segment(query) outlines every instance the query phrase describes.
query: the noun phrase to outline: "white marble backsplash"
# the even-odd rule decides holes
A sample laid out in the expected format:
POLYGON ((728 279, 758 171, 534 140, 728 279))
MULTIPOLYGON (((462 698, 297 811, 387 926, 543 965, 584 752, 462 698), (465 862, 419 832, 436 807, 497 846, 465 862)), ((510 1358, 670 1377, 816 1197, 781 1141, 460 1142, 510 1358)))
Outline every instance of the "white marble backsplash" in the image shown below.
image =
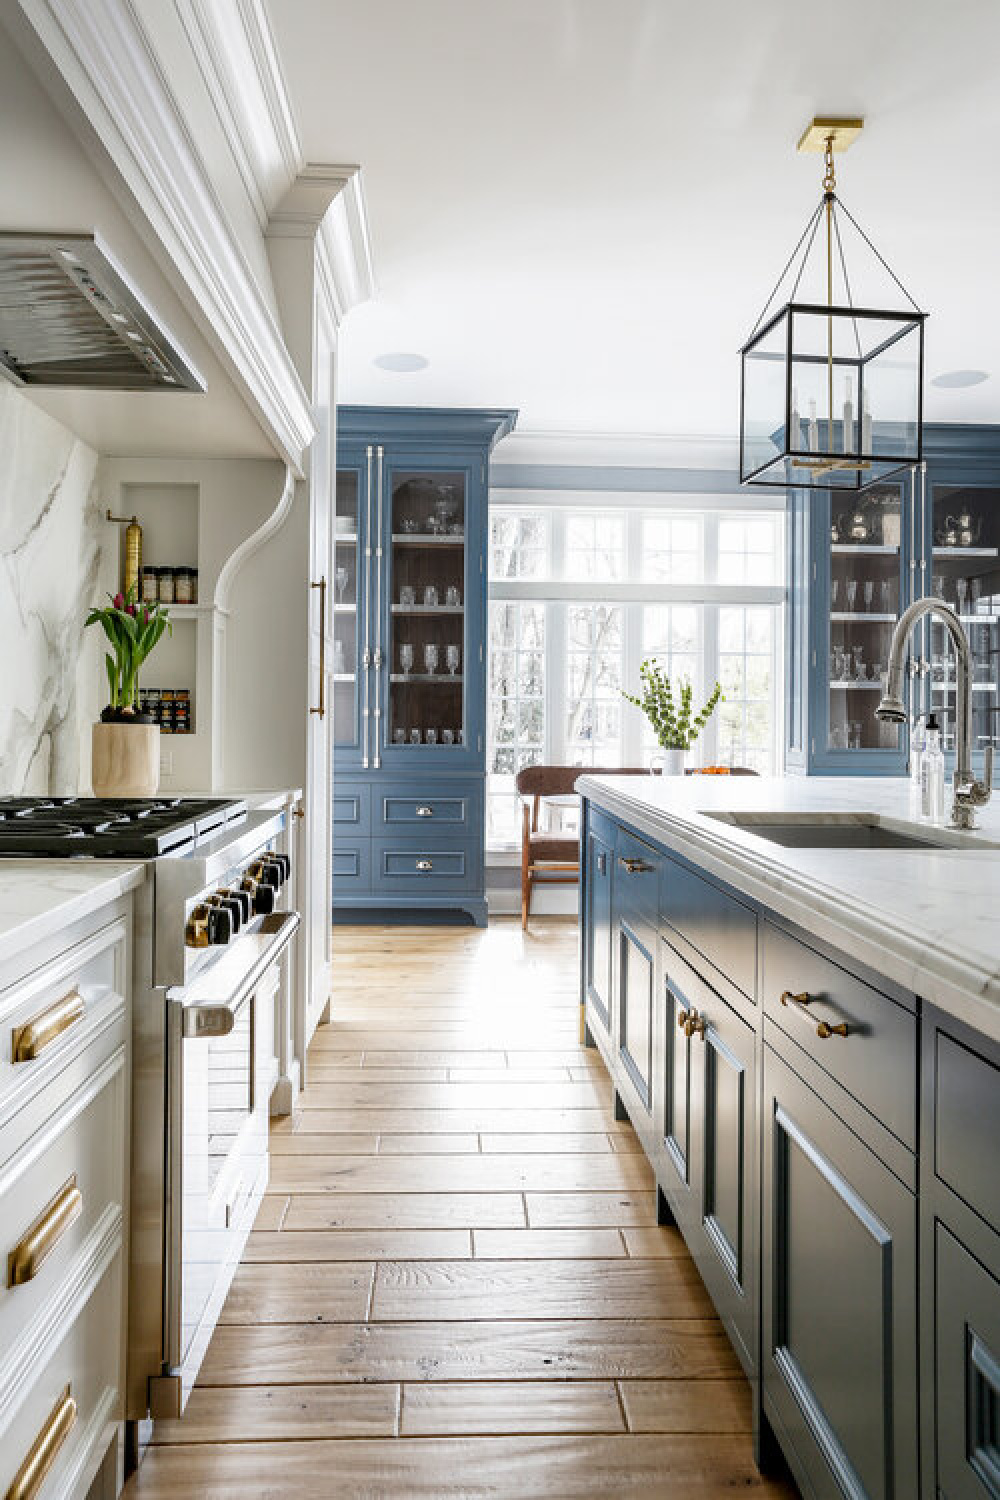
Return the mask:
POLYGON ((0 379, 0 794, 71 793, 88 787, 90 726, 99 711, 100 644, 93 629, 83 634, 84 619, 101 588, 102 550, 108 528, 101 523, 96 482, 97 453, 17 390, 0 379))

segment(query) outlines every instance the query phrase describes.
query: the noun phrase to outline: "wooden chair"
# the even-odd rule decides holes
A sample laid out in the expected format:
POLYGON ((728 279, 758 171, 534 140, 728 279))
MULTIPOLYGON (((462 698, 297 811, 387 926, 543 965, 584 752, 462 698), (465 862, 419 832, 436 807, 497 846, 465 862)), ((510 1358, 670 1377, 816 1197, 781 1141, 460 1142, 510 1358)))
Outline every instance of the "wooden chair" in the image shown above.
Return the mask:
POLYGON ((648 768, 595 767, 538 765, 521 769, 516 778, 516 790, 523 799, 521 882, 522 928, 527 929, 532 887, 536 884, 574 884, 578 881, 580 865, 579 840, 576 835, 560 835, 538 830, 541 801, 574 796, 577 781, 584 775, 649 775, 648 768))
MULTIPOLYGON (((542 800, 575 796, 576 783, 583 775, 649 775, 649 768, 595 767, 538 765, 521 769, 516 778, 516 790, 522 800, 521 900, 522 929, 527 928, 532 888, 537 884, 576 884, 579 878, 580 862, 579 841, 577 835, 557 835, 538 829, 542 800)), ((757 775, 750 768, 724 768, 729 775, 757 775)), ((700 774, 692 767, 685 774, 700 774)))

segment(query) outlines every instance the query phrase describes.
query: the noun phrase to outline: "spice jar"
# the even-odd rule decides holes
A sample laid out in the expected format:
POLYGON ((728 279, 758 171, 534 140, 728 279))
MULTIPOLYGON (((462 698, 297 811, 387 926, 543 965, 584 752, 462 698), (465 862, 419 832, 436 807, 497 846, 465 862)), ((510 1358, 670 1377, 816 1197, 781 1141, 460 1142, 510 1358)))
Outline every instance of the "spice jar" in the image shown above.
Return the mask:
POLYGON ((198 603, 198 568, 190 568, 192 584, 192 592, 191 603, 198 603))
POLYGON ((155 604, 159 597, 159 578, 160 568, 148 565, 142 572, 141 597, 143 602, 147 604, 155 604))
POLYGON ((175 599, 174 584, 174 570, 169 567, 163 567, 158 570, 158 597, 160 603, 173 603, 175 599))
POLYGON ((182 565, 174 570, 174 601, 179 604, 190 604, 194 602, 193 594, 194 589, 192 569, 182 565))
POLYGON ((174 690, 163 689, 160 695, 160 725, 161 733, 174 733, 174 690))
POLYGON ((190 733, 190 690, 175 690, 174 699, 174 730, 178 733, 190 733))

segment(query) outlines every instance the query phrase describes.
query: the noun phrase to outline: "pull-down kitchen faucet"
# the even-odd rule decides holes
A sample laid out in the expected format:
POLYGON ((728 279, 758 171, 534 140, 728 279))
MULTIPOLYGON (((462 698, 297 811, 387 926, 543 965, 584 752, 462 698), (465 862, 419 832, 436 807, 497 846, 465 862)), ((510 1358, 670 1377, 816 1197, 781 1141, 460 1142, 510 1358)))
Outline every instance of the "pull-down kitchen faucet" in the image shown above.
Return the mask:
POLYGON ((972 734, 971 678, 968 642, 958 616, 950 606, 935 598, 920 598, 910 605, 897 622, 891 644, 883 694, 875 714, 881 721, 905 723, 906 711, 903 701, 903 659, 910 634, 915 624, 925 615, 934 613, 941 617, 950 635, 956 653, 956 758, 953 782, 952 825, 958 828, 970 829, 975 827, 975 809, 990 801, 992 787, 993 747, 989 744, 984 751, 983 779, 978 781, 973 774, 970 761, 970 746, 972 734))

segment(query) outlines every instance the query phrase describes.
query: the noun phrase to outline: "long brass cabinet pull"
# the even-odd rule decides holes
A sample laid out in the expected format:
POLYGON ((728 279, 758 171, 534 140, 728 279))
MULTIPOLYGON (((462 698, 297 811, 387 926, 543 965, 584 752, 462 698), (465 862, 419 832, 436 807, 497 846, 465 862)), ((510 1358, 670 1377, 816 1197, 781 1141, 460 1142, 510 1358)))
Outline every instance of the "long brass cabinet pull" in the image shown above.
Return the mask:
POLYGON ((833 1025, 816 1017, 809 1010, 813 997, 807 992, 794 993, 787 990, 780 995, 780 1002, 795 1014, 803 1018, 819 1039, 825 1040, 833 1036, 848 1037, 848 1025, 843 1022, 833 1025))
POLYGON ((309 710, 310 714, 317 714, 321 720, 325 717, 325 660, 326 626, 327 613, 326 608, 326 578, 324 574, 318 582, 314 581, 310 582, 310 588, 320 590, 320 626, 319 649, 319 702, 317 706, 311 706, 309 710))
POLYGON ((12 1031, 11 1052, 12 1063, 16 1064, 36 1060, 45 1049, 65 1031, 83 1017, 85 1009, 85 1001, 79 990, 74 988, 40 1013, 12 1031))
POLYGON ((639 858, 627 858, 619 855, 618 860, 620 867, 630 874, 639 873, 647 873, 653 870, 652 864, 639 858))
POLYGON ((83 1209, 83 1197, 74 1174, 67 1181, 8 1255, 7 1286, 13 1288, 24 1284, 37 1276, 42 1264, 74 1222, 78 1219, 83 1209))
POLYGON ((71 1394, 71 1387, 67 1385, 6 1492, 5 1500, 31 1500, 38 1494, 64 1443, 75 1425, 77 1417, 77 1404, 71 1394))

